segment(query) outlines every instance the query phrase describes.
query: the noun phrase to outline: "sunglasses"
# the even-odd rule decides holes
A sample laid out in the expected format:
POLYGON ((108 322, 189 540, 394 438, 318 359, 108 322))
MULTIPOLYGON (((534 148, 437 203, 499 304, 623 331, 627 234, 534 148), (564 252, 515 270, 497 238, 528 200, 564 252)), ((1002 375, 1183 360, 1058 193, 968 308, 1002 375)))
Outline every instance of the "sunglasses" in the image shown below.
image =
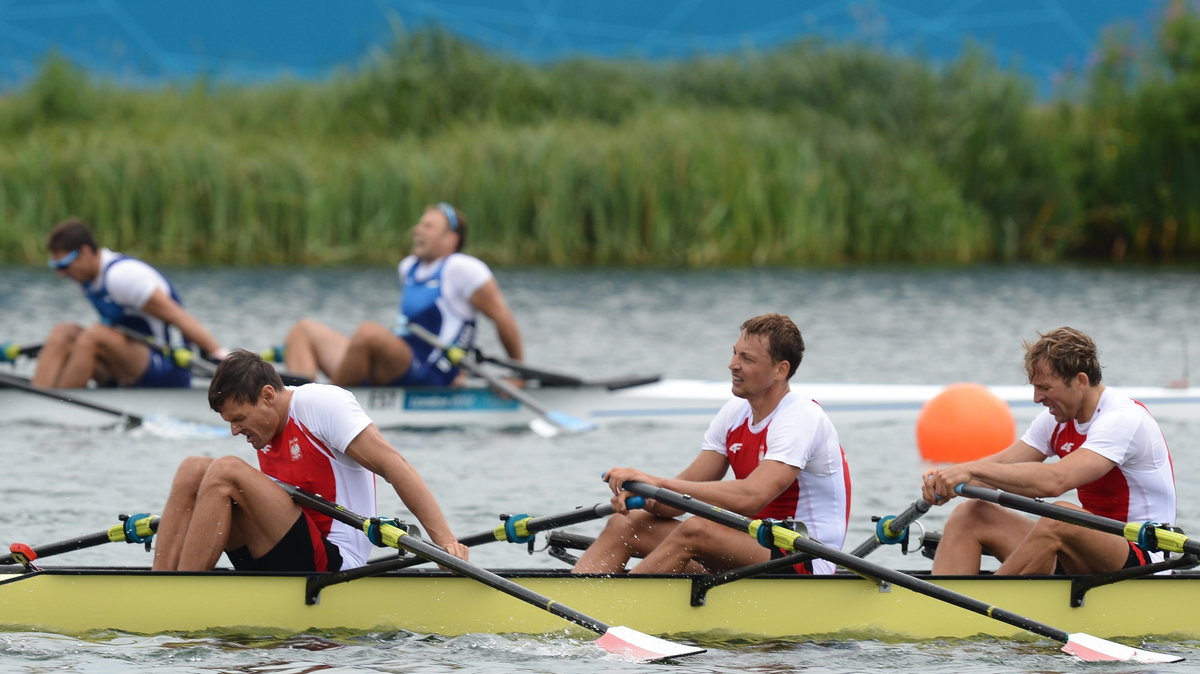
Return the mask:
POLYGON ((67 269, 78 257, 81 250, 77 248, 65 256, 57 260, 52 259, 48 260, 48 266, 55 271, 61 271, 67 269))

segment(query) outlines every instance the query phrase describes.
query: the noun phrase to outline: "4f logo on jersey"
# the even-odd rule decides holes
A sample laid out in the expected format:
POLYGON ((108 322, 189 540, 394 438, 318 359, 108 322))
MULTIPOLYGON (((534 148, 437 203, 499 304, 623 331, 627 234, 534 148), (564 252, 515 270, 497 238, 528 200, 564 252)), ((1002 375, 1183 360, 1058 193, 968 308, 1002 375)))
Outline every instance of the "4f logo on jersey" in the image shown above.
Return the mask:
POLYGON ((1075 444, 1072 442, 1066 442, 1061 447, 1061 451, 1065 453, 1069 453, 1075 448, 1075 444))
POLYGON ((731 454, 737 454, 742 448, 742 443, 734 443, 728 447, 728 452, 731 454))

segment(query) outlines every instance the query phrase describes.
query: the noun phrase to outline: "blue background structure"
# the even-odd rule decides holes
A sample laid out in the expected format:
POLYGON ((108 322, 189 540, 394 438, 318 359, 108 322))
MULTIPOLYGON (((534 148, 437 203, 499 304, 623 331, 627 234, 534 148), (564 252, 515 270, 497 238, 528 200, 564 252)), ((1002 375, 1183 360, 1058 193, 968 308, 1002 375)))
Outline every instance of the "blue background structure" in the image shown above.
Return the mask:
POLYGON ((283 77, 318 78, 361 64, 374 49, 386 48, 396 33, 434 23, 466 39, 536 63, 573 56, 667 58, 750 49, 762 50, 805 37, 860 43, 940 61, 952 60, 969 40, 986 46, 1001 65, 1027 73, 1042 94, 1052 92, 1061 73, 1085 70, 1105 27, 1122 22, 1144 31, 1164 4, 1109 0, 867 0, 857 1, 583 0, 0 0, 0 90, 17 87, 37 72, 39 62, 52 50, 94 73, 126 83, 141 84, 209 77, 222 81, 251 82, 283 77))

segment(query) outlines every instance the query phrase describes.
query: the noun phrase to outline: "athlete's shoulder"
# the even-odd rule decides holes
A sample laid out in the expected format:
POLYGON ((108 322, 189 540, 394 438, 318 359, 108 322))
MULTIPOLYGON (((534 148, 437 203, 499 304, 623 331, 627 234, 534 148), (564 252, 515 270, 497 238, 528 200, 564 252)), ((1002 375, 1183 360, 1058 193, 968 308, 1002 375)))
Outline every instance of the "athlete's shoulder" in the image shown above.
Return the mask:
POLYGON ((317 383, 308 383, 291 389, 293 393, 293 406, 297 408, 308 408, 319 407, 327 405, 340 406, 357 405, 356 399, 352 392, 341 387, 329 384, 317 383))
POLYGON ((490 272, 490 268, 483 260, 465 253, 457 252, 448 256, 445 263, 445 268, 448 273, 469 273, 490 272))

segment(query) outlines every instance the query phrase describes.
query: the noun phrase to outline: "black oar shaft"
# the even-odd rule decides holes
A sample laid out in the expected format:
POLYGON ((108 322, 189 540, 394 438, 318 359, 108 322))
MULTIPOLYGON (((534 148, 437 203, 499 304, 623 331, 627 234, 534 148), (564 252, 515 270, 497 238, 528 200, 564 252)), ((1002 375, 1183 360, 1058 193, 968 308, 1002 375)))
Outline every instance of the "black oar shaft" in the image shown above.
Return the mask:
POLYGON ((129 426, 137 426, 143 424, 144 418, 126 411, 75 398, 55 391, 36 387, 17 377, 0 373, 0 385, 49 398, 61 402, 124 418, 129 426))
MULTIPOLYGON (((607 502, 558 514, 526 519, 518 523, 521 534, 533 534, 556 528, 563 527, 607 517, 613 513, 612 504, 607 502)), ((509 537, 505 527, 501 525, 493 530, 470 535, 459 539, 460 543, 470 547, 494 541, 508 541, 509 537)), ((629 507, 640 507, 632 504, 629 507)))
MULTIPOLYGON (((46 557, 96 546, 111 542, 127 541, 124 524, 117 524, 104 531, 68 539, 31 548, 37 558, 46 557)), ((146 536, 157 531, 159 523, 159 517, 151 517, 145 524, 139 523, 136 533, 146 536)), ((22 563, 11 554, 6 557, 0 559, 0 565, 9 565, 22 563)))
MULTIPOLYGON (((1086 511, 1060 506, 1037 499, 999 490, 964 484, 956 486, 956 491, 962 495, 990 502, 1024 512, 1065 522, 1121 536, 1135 543, 1138 543, 1138 535, 1143 523, 1135 522, 1124 522, 1094 514, 1086 511)), ((1166 550, 1200 555, 1200 543, 1180 533, 1156 528, 1155 537, 1160 548, 1166 550)))
MULTIPOLYGON (((881 566, 819 543, 782 527, 774 527, 776 545, 822 558, 864 575, 884 581, 1037 634, 1065 643, 1069 641, 1070 635, 1065 631, 1028 618, 889 568, 881 566)), ((754 536, 762 522, 694 499, 670 490, 631 480, 623 485, 624 489, 644 497, 742 531, 754 536)))
MULTIPOLYGON (((918 499, 898 516, 881 521, 880 525, 886 528, 888 532, 897 537, 902 536, 905 530, 932 507, 922 499, 918 499)), ((850 553, 857 557, 864 557, 884 543, 877 532, 871 538, 865 541, 850 553)))
MULTIPOLYGON (((535 606, 599 634, 603 635, 611 628, 607 624, 568 607, 481 567, 455 557, 438 547, 406 534, 394 527, 389 527, 395 530, 395 545, 410 552, 535 606)), ((298 504, 308 507, 361 530, 369 522, 368 518, 346 510, 337 504, 289 485, 280 484, 298 504)))

